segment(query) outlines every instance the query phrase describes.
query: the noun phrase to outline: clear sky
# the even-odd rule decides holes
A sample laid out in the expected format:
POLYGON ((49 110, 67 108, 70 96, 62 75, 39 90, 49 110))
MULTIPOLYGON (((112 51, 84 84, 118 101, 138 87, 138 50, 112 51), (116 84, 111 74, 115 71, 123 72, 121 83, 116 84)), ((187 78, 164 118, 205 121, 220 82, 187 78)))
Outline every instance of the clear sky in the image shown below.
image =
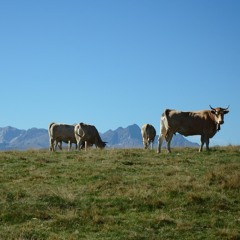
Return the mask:
POLYGON ((164 0, 43 0, 39 1, 27 0, 0 0, 0 81, 1 85, 0 104, 0 127, 11 126, 22 129, 26 129, 34 127, 47 129, 50 122, 74 123, 83 122, 95 125, 101 133, 110 129, 114 130, 120 126, 125 127, 135 123, 140 126, 145 123, 153 123, 159 135, 159 122, 161 114, 166 107, 183 111, 209 109, 209 103, 214 107, 226 107, 230 104, 230 113, 225 116, 225 122, 220 131, 211 141, 212 145, 240 144, 240 13, 240 0, 234 0, 164 0))

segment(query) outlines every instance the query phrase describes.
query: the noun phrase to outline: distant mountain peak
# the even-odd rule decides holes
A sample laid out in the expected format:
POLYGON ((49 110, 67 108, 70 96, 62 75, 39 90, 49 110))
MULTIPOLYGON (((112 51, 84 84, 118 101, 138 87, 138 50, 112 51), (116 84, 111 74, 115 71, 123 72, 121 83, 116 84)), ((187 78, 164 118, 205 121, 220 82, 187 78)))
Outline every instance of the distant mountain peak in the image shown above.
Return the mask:
MULTIPOLYGON (((23 150, 31 148, 36 149, 49 147, 49 138, 47 129, 39 129, 34 127, 27 130, 22 130, 9 126, 0 128, 0 150, 8 150, 12 149, 23 150)), ((107 146, 110 148, 143 148, 142 140, 141 131, 140 127, 136 124, 132 124, 124 128, 119 126, 116 130, 109 130, 102 134, 100 133, 102 139, 107 142, 107 146)), ((173 147, 187 147, 198 146, 198 144, 189 141, 181 135, 178 134, 173 137, 172 144, 173 147)), ((154 146, 157 147, 157 142, 158 136, 156 136, 154 146)))
MULTIPOLYGON (((102 134, 101 133, 102 140, 108 142, 107 146, 111 148, 142 148, 143 146, 141 133, 141 129, 137 124, 133 124, 126 127, 127 128, 119 127, 115 130, 110 130, 102 134)), ((197 148, 198 144, 197 143, 193 143, 189 141, 181 135, 177 134, 173 136, 172 142, 172 146, 175 147, 187 147, 185 146, 191 147, 196 146, 197 148)), ((158 138, 156 135, 154 145, 157 146, 158 138)), ((162 146, 166 146, 165 142, 162 146)))

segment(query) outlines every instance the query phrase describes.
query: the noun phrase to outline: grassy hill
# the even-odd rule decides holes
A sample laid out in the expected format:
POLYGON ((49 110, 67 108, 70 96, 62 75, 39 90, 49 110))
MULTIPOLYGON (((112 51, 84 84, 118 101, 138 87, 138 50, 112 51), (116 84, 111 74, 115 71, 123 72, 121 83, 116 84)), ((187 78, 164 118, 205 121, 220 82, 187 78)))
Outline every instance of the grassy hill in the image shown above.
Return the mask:
POLYGON ((14 151, 0 152, 0 239, 149 239, 240 239, 240 147, 213 148, 210 152, 199 153, 196 149, 174 149, 172 154, 163 153, 159 155, 154 151, 147 151, 140 149, 99 150, 93 149, 86 152, 59 152, 51 153, 47 151, 14 151))

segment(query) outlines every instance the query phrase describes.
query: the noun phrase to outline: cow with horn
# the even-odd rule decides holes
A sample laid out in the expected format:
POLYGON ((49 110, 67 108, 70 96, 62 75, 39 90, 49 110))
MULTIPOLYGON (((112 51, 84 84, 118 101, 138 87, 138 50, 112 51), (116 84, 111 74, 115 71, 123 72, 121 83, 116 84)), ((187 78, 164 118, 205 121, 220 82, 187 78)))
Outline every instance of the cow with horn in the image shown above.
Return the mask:
POLYGON ((205 110, 189 112, 178 111, 174 110, 166 109, 163 113, 161 117, 161 121, 160 134, 158 141, 158 153, 160 153, 162 144, 164 139, 166 140, 167 144, 167 151, 171 153, 170 145, 173 135, 173 134, 177 133, 181 134, 185 136, 200 135, 201 137, 201 142, 199 152, 201 152, 203 148, 204 142, 206 145, 206 150, 209 150, 209 139, 213 137, 221 128, 220 127, 224 122, 224 115, 228 113, 229 106, 226 108, 222 108, 220 107, 214 108, 210 106, 210 110, 205 110))

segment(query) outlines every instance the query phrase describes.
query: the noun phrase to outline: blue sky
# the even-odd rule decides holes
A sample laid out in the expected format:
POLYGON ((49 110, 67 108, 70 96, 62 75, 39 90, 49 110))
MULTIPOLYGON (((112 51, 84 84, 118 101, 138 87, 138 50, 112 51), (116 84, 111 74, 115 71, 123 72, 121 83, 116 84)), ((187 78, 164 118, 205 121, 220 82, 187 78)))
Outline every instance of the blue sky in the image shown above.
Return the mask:
POLYGON ((27 129, 32 127, 47 128, 51 121, 69 123, 84 122, 95 125, 100 132, 127 126, 135 123, 140 126, 145 123, 153 124, 159 134, 159 122, 161 113, 167 108, 182 110, 193 110, 208 109, 210 104, 214 107, 226 107, 230 104, 230 113, 225 116, 225 123, 219 133, 211 140, 211 144, 240 144, 239 132, 240 106, 240 0, 204 0, 200 1, 190 0, 172 0, 168 1, 156 0, 43 0, 39 1, 25 0, 1 0, 0 5, 0 64, 1 102, 0 127, 11 126, 22 129, 27 129))

